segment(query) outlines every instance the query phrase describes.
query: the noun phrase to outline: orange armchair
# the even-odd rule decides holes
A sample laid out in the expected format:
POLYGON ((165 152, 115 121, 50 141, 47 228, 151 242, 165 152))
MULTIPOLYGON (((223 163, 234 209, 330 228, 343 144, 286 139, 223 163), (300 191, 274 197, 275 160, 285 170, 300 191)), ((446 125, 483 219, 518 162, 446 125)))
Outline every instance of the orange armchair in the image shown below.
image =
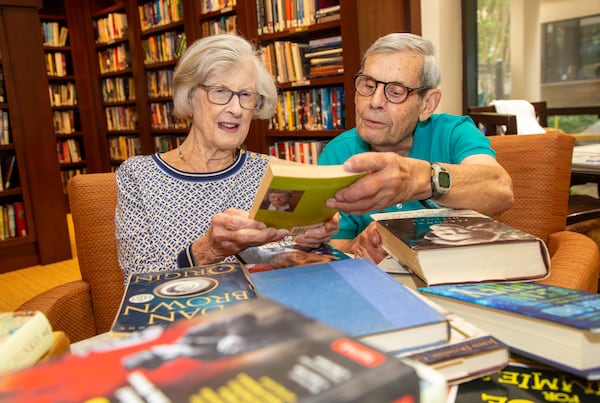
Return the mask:
POLYGON ((25 302, 19 309, 39 309, 47 315, 54 329, 64 331, 73 343, 109 330, 118 309, 123 293, 123 275, 117 260, 114 217, 116 202, 115 173, 77 175, 68 182, 69 199, 73 222, 78 259, 82 279, 57 286, 25 302))
POLYGON ((581 234, 565 230, 569 196, 571 165, 574 137, 556 132, 536 135, 493 136, 489 137, 492 146, 496 152, 498 161, 512 177, 515 200, 513 207, 495 218, 510 225, 540 237, 547 243, 551 256, 551 275, 541 283, 583 290, 597 292, 600 273, 600 258, 597 244, 591 239, 581 234))

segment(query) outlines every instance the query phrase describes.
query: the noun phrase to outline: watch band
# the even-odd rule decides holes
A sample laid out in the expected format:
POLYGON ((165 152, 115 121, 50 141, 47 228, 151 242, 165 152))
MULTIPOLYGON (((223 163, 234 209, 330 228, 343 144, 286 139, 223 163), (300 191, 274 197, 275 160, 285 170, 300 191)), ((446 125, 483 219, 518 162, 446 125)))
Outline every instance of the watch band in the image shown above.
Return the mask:
POLYGON ((431 198, 435 199, 439 199, 445 196, 449 192, 451 184, 450 175, 447 169, 438 163, 433 162, 435 163, 431 163, 431 182, 432 194, 431 198))

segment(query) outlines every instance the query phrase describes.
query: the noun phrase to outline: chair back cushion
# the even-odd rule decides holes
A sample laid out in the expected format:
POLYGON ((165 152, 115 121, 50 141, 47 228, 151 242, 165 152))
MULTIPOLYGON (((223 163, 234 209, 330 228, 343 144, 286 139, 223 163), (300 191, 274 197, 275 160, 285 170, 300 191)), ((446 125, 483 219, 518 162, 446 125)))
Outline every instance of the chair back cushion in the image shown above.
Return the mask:
POLYGON ((123 294, 123 275, 118 262, 115 235, 115 223, 114 218, 117 193, 114 173, 77 174, 68 183, 69 200, 73 223, 77 253, 82 279, 90 284, 94 314, 98 334, 109 330, 116 314, 123 294))
POLYGON ((563 133, 548 133, 548 134, 517 136, 495 136, 489 137, 492 147, 496 152, 498 161, 508 172, 512 178, 515 201, 513 207, 495 218, 510 225, 537 236, 547 242, 550 234, 565 229, 569 195, 572 153, 574 142, 574 137, 563 133))

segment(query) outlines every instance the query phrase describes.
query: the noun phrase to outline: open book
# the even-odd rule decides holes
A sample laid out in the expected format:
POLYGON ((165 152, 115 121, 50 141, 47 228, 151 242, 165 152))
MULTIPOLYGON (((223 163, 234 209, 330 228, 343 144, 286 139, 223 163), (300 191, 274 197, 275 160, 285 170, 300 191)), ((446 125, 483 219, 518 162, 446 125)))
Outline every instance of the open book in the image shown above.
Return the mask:
POLYGON ((337 210, 329 208, 325 205, 326 200, 334 196, 337 191, 351 184, 364 175, 364 173, 351 173, 344 170, 343 165, 320 166, 293 162, 275 158, 271 158, 250 212, 250 217, 262 222, 271 227, 289 229, 292 235, 296 235, 321 224, 334 216, 337 210))

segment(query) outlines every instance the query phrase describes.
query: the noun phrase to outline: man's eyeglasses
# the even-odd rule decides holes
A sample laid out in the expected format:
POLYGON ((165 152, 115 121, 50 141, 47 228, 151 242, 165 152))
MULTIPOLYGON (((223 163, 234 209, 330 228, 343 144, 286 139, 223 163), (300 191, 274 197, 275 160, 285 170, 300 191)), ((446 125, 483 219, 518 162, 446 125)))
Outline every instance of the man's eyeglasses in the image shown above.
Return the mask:
POLYGON ((242 91, 236 92, 222 86, 197 85, 207 92, 208 101, 214 104, 221 105, 225 105, 229 103, 234 95, 237 95, 241 107, 248 110, 255 110, 260 109, 263 103, 264 96, 258 93, 247 91, 242 91))
POLYGON ((377 80, 370 76, 363 74, 357 74, 353 76, 355 90, 362 96, 368 97, 373 95, 377 89, 378 85, 381 84, 384 86, 384 95, 388 102, 396 104, 399 104, 405 101, 412 92, 417 93, 431 88, 426 86, 415 88, 411 88, 399 82, 385 82, 377 80))

